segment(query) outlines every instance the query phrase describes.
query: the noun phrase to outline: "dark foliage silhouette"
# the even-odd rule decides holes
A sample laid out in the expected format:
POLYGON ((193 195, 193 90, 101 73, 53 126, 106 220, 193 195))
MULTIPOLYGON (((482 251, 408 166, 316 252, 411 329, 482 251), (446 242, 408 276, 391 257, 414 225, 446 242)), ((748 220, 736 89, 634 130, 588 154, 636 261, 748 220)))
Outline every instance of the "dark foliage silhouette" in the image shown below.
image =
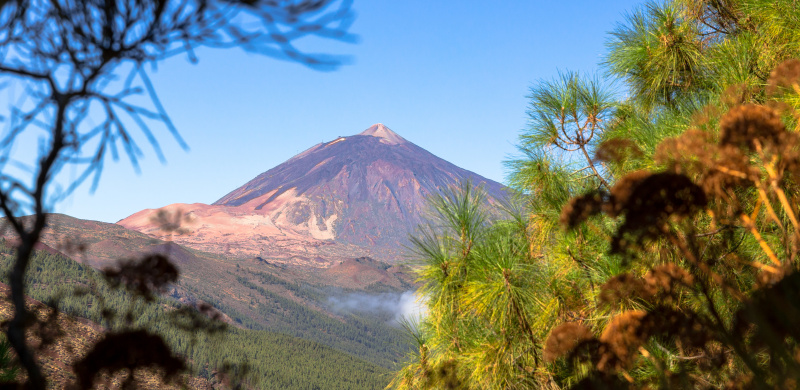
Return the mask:
MULTIPOLYGON (((4 222, 18 239, 15 263, 10 275, 11 298, 15 315, 6 328, 6 334, 27 377, 29 388, 44 389, 47 382, 25 337, 26 330, 35 322, 25 303, 25 275, 35 248, 47 223, 47 213, 54 204, 88 179, 96 187, 106 160, 126 157, 135 168, 143 154, 137 139, 143 138, 159 158, 163 159, 156 130, 166 129, 180 145, 185 145, 159 101, 145 68, 171 56, 183 53, 196 62, 195 49, 201 47, 224 48, 238 47, 248 51, 301 63, 316 69, 333 69, 342 61, 339 57, 303 53, 292 44, 299 38, 314 36, 326 39, 352 40, 347 32, 352 16, 349 1, 304 0, 288 1, 119 0, 99 1, 47 0, 8 0, 0 2, 0 89, 20 92, 0 115, 5 128, 0 139, 0 209, 5 217, 4 222), (63 187, 56 185, 56 175, 67 166, 77 166, 78 178, 63 187), (27 137, 38 137, 39 149, 18 152, 16 147, 27 137), (24 214, 32 214, 33 218, 21 219, 24 214)), ((137 267, 124 263, 118 275, 109 274, 122 283, 131 283, 135 289, 157 288, 178 275, 165 268, 155 274, 148 270, 149 281, 134 275, 137 267)), ((163 268, 168 262, 151 257, 155 265, 163 268)), ((138 270, 146 269, 147 264, 140 264, 138 270)))

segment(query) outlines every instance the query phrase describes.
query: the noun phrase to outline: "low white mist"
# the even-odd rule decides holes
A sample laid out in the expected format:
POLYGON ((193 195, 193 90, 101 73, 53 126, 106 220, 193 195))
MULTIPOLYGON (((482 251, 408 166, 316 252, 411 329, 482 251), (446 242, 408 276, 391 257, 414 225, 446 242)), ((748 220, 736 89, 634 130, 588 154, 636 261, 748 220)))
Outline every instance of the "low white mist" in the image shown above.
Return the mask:
POLYGON ((424 298, 420 297, 414 290, 411 290, 400 293, 351 293, 329 297, 328 301, 333 311, 354 313, 363 312, 383 316, 389 316, 394 322, 398 322, 405 318, 420 321, 424 316, 426 311, 424 298))

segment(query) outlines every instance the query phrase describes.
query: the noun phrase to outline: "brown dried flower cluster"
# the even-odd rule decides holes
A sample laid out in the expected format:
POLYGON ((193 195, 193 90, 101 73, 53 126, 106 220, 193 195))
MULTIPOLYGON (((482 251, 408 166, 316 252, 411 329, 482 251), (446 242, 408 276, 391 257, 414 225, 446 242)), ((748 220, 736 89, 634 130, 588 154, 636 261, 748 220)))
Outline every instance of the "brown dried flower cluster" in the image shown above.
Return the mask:
POLYGON ((778 145, 786 130, 785 125, 776 111, 766 106, 753 104, 745 104, 730 109, 722 118, 720 122, 720 146, 727 145, 745 147, 752 151, 756 149, 757 143, 765 147, 778 145))
POLYGON ((754 328, 753 338, 756 345, 774 347, 776 351, 784 347, 784 341, 786 337, 791 337, 796 340, 800 340, 800 311, 800 272, 793 272, 771 286, 759 289, 747 303, 737 312, 737 323, 735 327, 740 334, 747 334, 746 329, 754 328))
POLYGON ((560 217, 560 223, 564 226, 570 228, 574 228, 578 225, 592 216, 599 214, 603 209, 603 207, 606 202, 604 193, 599 192, 594 192, 572 198, 562 210, 560 217))
POLYGON ((640 299, 645 301, 668 300, 673 298, 678 288, 691 286, 694 282, 693 276, 675 264, 669 263, 653 267, 643 278, 641 278, 625 273, 612 277, 601 286, 598 296, 599 303, 613 307, 630 300, 640 299))
MULTIPOLYGON (((598 191, 573 199, 562 211, 561 223, 572 228, 599 212, 621 220, 611 240, 611 254, 643 252, 642 260, 658 262, 643 277, 631 270, 612 277, 599 287, 598 302, 620 312, 612 317, 599 337, 593 337, 587 326, 575 323, 564 324, 552 331, 545 348, 547 362, 564 357, 593 365, 590 373, 573 388, 609 388, 607 384, 657 386, 631 367, 643 364, 658 371, 658 388, 717 388, 746 368, 753 372, 729 388, 800 388, 800 269, 796 254, 800 245, 796 209, 800 179, 800 132, 788 129, 782 118, 799 113, 784 111, 778 103, 752 104, 753 91, 731 89, 721 103, 704 112, 701 121, 681 135, 661 142, 654 156, 656 163, 667 167, 665 172, 636 171, 618 179, 608 192, 598 191), (702 219, 693 217, 706 208, 713 230, 699 235, 691 222, 709 225, 702 219), (647 241, 668 238, 652 245, 647 241)), ((771 74, 767 93, 773 95, 790 90, 800 94, 800 60, 786 61, 771 74)), ((596 160, 622 164, 636 145, 629 140, 612 139, 597 147, 596 160)))
POLYGON ((707 195, 723 201, 729 210, 716 210, 718 214, 740 214, 735 195, 737 190, 760 184, 764 179, 763 165, 774 164, 772 174, 779 179, 792 178, 796 183, 800 177, 800 136, 787 130, 779 114, 775 109, 763 105, 745 104, 731 108, 720 120, 720 138, 718 142, 714 142, 710 133, 696 129, 690 129, 680 136, 663 141, 659 146, 655 155, 655 162, 669 166, 667 170, 693 177, 707 195), (756 151, 763 161, 754 164, 751 153, 756 151))
POLYGON ((132 291, 144 297, 149 300, 157 293, 161 292, 171 283, 177 281, 179 274, 178 269, 171 263, 167 257, 159 254, 149 255, 139 260, 125 260, 121 261, 116 269, 110 268, 103 271, 104 275, 114 287, 122 284, 132 291))
POLYGON ((613 217, 618 216, 622 210, 621 206, 626 201, 636 184, 650 175, 648 171, 638 171, 622 177, 612 189, 610 194, 600 191, 591 192, 571 199, 569 203, 563 208, 560 217, 560 223, 567 228, 573 228, 592 216, 604 212, 613 217))
POLYGON ((552 362, 559 358, 566 356, 574 350, 577 346, 583 342, 594 339, 594 336, 590 330, 582 324, 574 322, 569 322, 560 325, 552 330, 545 343, 544 356, 545 361, 552 362))
POLYGON ((629 368, 640 354, 640 350, 651 337, 656 336, 674 338, 683 353, 699 353, 706 358, 705 364, 723 365, 727 359, 726 355, 720 352, 712 332, 702 319, 691 311, 685 312, 664 306, 658 306, 649 311, 631 310, 620 313, 611 319, 599 338, 594 337, 587 327, 577 323, 566 323, 556 327, 546 341, 545 354, 546 361, 550 362, 563 357, 569 357, 571 361, 580 361, 591 362, 595 370, 603 376, 610 375, 629 368))
POLYGON ((596 368, 602 372, 612 372, 629 367, 637 354, 638 348, 643 345, 649 335, 649 333, 646 328, 648 324, 645 320, 648 313, 644 311, 636 310, 624 312, 614 317, 605 328, 605 329, 598 340, 610 347, 608 352, 600 356, 596 368))
POLYGON ((109 333, 93 347, 92 351, 74 365, 78 381, 76 388, 86 389, 94 388, 97 376, 103 373, 114 373, 125 369, 129 374, 123 384, 123 388, 137 388, 133 372, 138 368, 150 368, 163 370, 165 379, 168 383, 178 379, 178 374, 187 369, 184 361, 179 357, 175 356, 160 336, 155 335, 143 330, 118 333, 109 333))
POLYGON ((691 128, 677 137, 667 138, 659 144, 654 155, 654 159, 656 163, 669 166, 673 171, 687 173, 685 174, 695 175, 703 171, 714 154, 717 146, 711 134, 696 128, 691 128))
MULTIPOLYGON (((625 221, 618 229, 616 235, 612 238, 611 247, 612 253, 620 253, 629 242, 626 236, 630 236, 634 244, 640 244, 646 239, 658 237, 662 232, 664 224, 671 219, 689 217, 705 206, 707 202, 706 196, 702 189, 684 175, 667 172, 649 174, 645 179, 631 181, 621 180, 612 188, 612 199, 615 209, 625 216, 625 221), (626 194, 625 198, 619 199, 616 194, 626 194)), ((640 173, 633 173, 638 177, 640 173)))
POLYGON ((612 187, 609 196, 599 191, 572 199, 562 210, 560 221, 566 227, 573 228, 590 216, 603 212, 612 217, 625 216, 625 222, 621 225, 612 241, 612 253, 619 253, 627 243, 626 235, 633 236, 633 242, 640 243, 647 238, 657 237, 668 220, 684 218, 692 215, 706 205, 707 201, 704 191, 684 175, 670 172, 652 173, 645 171, 637 171, 623 177, 612 187))
POLYGON ((624 273, 611 278, 600 287, 600 292, 598 296, 599 303, 604 304, 611 307, 619 305, 626 301, 639 298, 647 299, 652 295, 651 291, 648 287, 644 279, 636 277, 628 273, 624 273))
POLYGON ((611 200, 605 210, 611 217, 616 217, 624 214, 625 206, 628 202, 631 196, 640 183, 649 177, 653 173, 643 170, 639 170, 630 173, 618 179, 616 183, 611 189, 611 200))
POLYGON ((678 287, 691 287, 694 283, 694 277, 681 267, 673 263, 669 263, 661 265, 655 266, 645 275, 644 280, 652 293, 660 293, 664 296, 672 296, 678 287))
POLYGON ((665 217, 674 216, 684 217, 690 215, 706 203, 706 197, 702 190, 687 177, 683 175, 667 172, 642 174, 642 172, 635 172, 622 178, 611 190, 613 206, 612 216, 626 215, 626 224, 637 222, 650 222, 663 221, 665 217))
POLYGON ((744 188, 752 186, 755 181, 758 180, 760 173, 756 168, 750 165, 750 160, 739 148, 731 146, 724 146, 717 149, 717 155, 715 159, 710 161, 705 171, 700 179, 701 186, 706 193, 723 199, 728 198, 731 190, 738 188, 744 188))
POLYGON ((689 129, 679 136, 666 139, 659 144, 653 157, 656 163, 673 167, 673 170, 677 168, 678 163, 687 168, 689 173, 693 173, 702 169, 705 159, 712 154, 715 147, 711 135, 704 131, 696 129, 689 129), (689 158, 693 160, 686 160, 689 158))
POLYGON ((713 339, 713 335, 709 328, 700 317, 690 311, 681 311, 663 305, 649 311, 645 320, 648 337, 660 335, 677 338, 682 349, 687 350, 706 350, 708 345, 713 339))
POLYGON ((773 96, 781 93, 787 90, 791 90, 798 87, 800 83, 800 60, 796 59, 790 59, 783 62, 772 71, 768 80, 766 90, 767 94, 773 96))
POLYGON ((595 159, 600 161, 612 163, 621 163, 630 158, 637 158, 642 156, 643 154, 640 148, 631 139, 617 138, 612 138, 601 143, 595 150, 595 159))
POLYGON ((751 186, 758 179, 760 172, 750 164, 750 159, 739 147, 731 145, 721 146, 714 141, 709 133, 696 129, 690 129, 679 136, 665 140, 658 146, 655 156, 655 162, 669 166, 669 170, 696 178, 705 193, 719 198, 729 198, 729 190, 751 186))

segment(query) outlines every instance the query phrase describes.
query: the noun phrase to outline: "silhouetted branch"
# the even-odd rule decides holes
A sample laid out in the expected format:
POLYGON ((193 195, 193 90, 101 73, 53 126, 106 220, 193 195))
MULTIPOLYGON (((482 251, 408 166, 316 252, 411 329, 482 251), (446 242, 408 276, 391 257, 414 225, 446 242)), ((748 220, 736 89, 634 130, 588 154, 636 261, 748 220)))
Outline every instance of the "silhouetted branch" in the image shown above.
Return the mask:
POLYGON ((332 69, 341 64, 343 58, 302 52, 292 42, 311 36, 344 41, 355 40, 347 30, 353 19, 350 0, 229 1, 185 0, 13 0, 0 2, 0 90, 21 91, 16 102, 9 105, 9 119, 0 141, 0 209, 20 240, 10 280, 11 293, 15 314, 8 328, 9 340, 28 374, 30 388, 45 389, 46 381, 24 337, 29 315, 24 304, 24 277, 34 249, 46 225, 47 214, 52 204, 70 193, 91 176, 92 189, 96 188, 107 154, 116 160, 124 153, 135 170, 143 153, 135 138, 142 136, 163 162, 164 156, 152 124, 162 125, 181 147, 187 147, 160 101, 144 66, 184 52, 190 60, 196 61, 195 50, 199 47, 239 47, 248 51, 302 63, 314 69, 332 69), (54 179, 66 165, 79 166, 78 177, 62 191, 53 191, 54 179), (18 151, 14 147, 35 130, 40 131, 38 152, 18 151), (16 217, 32 213, 34 217, 24 224, 16 217), (128 70, 122 81, 118 78, 120 70, 128 70), (92 124, 89 119, 100 120, 100 124, 92 124))

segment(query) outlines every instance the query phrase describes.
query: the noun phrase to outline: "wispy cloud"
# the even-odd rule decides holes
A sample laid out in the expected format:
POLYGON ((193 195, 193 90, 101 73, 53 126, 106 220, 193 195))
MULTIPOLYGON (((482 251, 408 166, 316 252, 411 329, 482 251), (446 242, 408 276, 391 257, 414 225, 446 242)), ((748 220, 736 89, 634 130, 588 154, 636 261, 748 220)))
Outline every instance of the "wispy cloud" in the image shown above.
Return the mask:
POLYGON ((353 293, 329 297, 328 301, 333 310, 341 312, 364 312, 381 315, 389 315, 397 322, 404 318, 414 318, 419 319, 423 317, 425 313, 425 304, 424 299, 421 299, 414 290, 411 290, 400 293, 378 293, 374 294, 364 293, 353 293))

